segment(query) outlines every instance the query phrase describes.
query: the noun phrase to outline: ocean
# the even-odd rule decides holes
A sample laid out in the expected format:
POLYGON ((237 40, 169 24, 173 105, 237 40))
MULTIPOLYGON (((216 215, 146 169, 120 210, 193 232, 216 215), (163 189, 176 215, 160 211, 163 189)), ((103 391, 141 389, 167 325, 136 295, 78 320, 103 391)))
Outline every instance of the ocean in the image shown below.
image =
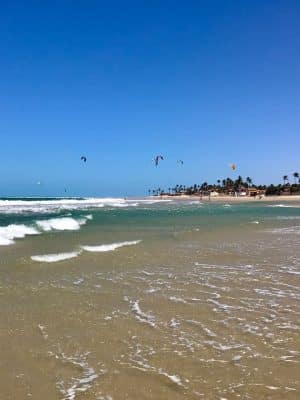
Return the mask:
POLYGON ((191 200, 68 198, 0 199, 0 306, 1 314, 0 345, 0 398, 7 400, 108 400, 250 399, 300 399, 300 202, 279 202, 256 201, 228 203, 191 200))

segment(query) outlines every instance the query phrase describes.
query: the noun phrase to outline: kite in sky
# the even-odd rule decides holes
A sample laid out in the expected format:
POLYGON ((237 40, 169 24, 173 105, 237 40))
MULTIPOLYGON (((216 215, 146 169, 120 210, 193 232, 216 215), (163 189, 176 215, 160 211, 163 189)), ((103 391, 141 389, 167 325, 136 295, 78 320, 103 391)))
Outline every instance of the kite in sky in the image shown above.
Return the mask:
POLYGON ((155 165, 157 168, 159 161, 160 160, 164 160, 163 156, 162 155, 157 155, 154 159, 155 165))

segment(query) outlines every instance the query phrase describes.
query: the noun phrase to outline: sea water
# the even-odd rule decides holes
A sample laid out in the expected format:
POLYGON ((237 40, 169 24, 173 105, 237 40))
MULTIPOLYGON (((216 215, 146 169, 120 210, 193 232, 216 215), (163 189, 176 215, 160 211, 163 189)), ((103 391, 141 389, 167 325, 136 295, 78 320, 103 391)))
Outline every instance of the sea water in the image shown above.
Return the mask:
POLYGON ((236 203, 141 199, 0 199, 0 290, 1 328, 0 332, 1 354, 0 398, 17 400, 30 399, 56 400, 99 399, 298 399, 300 395, 299 367, 300 363, 300 202, 284 204, 255 201, 236 203))

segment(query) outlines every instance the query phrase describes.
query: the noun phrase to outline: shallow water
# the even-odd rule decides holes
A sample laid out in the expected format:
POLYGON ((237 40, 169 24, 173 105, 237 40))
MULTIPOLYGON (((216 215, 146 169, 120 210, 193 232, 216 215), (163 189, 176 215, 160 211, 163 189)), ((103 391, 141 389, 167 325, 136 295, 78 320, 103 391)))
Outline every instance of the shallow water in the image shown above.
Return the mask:
POLYGON ((300 206, 279 207, 266 203, 254 203, 226 205, 195 202, 170 202, 154 203, 137 200, 127 201, 114 199, 94 200, 83 203, 79 200, 70 204, 60 200, 46 205, 39 199, 35 205, 0 203, 0 251, 1 367, 0 386, 1 398, 19 400, 27 398, 49 400, 100 399, 296 399, 300 397, 299 365, 300 361, 300 206))

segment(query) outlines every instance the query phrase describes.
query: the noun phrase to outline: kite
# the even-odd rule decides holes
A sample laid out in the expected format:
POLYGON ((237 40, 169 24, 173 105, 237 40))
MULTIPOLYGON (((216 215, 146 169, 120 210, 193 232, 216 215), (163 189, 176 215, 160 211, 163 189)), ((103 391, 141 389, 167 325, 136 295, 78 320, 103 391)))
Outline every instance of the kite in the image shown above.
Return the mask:
POLYGON ((160 160, 164 160, 163 156, 162 155, 157 155, 154 159, 155 165, 157 168, 159 161, 160 160))

